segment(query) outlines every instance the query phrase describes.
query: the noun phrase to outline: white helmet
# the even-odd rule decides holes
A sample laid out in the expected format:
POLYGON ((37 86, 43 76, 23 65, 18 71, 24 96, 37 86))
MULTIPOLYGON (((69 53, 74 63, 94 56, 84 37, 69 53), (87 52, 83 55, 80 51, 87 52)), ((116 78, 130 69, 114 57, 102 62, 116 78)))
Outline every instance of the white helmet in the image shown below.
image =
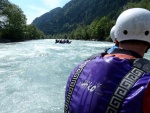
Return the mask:
POLYGON ((139 40, 143 41, 150 42, 150 11, 147 10, 142 8, 131 8, 133 9, 129 9, 123 12, 118 18, 116 22, 115 29, 115 35, 118 41, 121 42, 119 41, 130 40, 139 40))
POLYGON ((115 42, 115 33, 114 35, 115 31, 115 26, 113 26, 110 32, 110 35, 113 42, 115 42))

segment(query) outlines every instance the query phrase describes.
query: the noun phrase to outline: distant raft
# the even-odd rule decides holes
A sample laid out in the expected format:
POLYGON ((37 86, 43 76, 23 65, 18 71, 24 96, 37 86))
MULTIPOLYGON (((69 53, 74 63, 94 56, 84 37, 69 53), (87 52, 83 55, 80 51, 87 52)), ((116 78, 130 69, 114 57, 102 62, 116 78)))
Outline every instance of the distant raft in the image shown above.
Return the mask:
POLYGON ((61 40, 57 40, 56 38, 55 43, 68 44, 69 44, 73 41, 69 41, 68 39, 64 40, 66 39, 63 40, 59 39, 61 40))

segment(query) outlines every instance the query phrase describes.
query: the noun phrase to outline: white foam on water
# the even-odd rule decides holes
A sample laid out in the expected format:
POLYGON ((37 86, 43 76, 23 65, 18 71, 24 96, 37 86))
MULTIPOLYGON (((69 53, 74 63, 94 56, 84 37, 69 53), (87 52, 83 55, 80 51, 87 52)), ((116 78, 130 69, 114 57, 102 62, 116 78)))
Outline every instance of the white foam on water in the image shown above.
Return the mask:
MULTIPOLYGON (((102 52, 105 48, 110 47, 114 44, 106 42, 82 41, 77 41, 73 40, 71 44, 55 44, 55 40, 46 39, 48 40, 34 40, 25 42, 5 44, 0 44, 0 64, 1 62, 0 69, 0 113, 63 113, 64 103, 65 88, 68 77, 74 67, 85 59, 86 59, 93 54, 102 52)), ((149 51, 146 55, 147 58, 150 58, 149 51)))

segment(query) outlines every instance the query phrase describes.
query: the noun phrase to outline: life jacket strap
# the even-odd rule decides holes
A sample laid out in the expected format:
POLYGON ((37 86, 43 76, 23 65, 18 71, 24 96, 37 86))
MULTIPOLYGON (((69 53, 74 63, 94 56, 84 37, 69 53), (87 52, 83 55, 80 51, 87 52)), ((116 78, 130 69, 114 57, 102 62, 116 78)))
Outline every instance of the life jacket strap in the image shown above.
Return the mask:
POLYGON ((79 67, 73 76, 69 86, 68 91, 65 102, 64 113, 69 113, 69 108, 70 102, 74 89, 74 88, 79 77, 82 71, 86 65, 90 60, 88 60, 86 61, 79 66, 79 67))
POLYGON ((146 59, 141 58, 137 58, 139 59, 134 60, 133 64, 133 68, 128 72, 120 82, 113 94, 111 99, 110 100, 109 104, 106 110, 106 113, 118 113, 126 96, 130 90, 138 80, 138 79, 142 77, 144 73, 150 73, 150 61, 146 59))

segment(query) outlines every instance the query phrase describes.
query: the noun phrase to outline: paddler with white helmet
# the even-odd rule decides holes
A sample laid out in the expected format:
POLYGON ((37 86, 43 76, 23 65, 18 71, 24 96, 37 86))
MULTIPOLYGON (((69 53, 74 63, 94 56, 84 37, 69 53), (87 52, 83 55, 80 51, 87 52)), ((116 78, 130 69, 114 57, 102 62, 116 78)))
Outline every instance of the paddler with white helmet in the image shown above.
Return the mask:
POLYGON ((74 68, 69 77, 66 87, 65 98, 65 102, 64 113, 150 113, 150 70, 150 61, 143 58, 145 53, 149 49, 150 43, 150 11, 146 9, 140 8, 133 8, 125 11, 121 13, 116 22, 115 27, 115 37, 119 43, 119 47, 114 49, 110 54, 100 55, 90 59, 84 61, 74 68))

